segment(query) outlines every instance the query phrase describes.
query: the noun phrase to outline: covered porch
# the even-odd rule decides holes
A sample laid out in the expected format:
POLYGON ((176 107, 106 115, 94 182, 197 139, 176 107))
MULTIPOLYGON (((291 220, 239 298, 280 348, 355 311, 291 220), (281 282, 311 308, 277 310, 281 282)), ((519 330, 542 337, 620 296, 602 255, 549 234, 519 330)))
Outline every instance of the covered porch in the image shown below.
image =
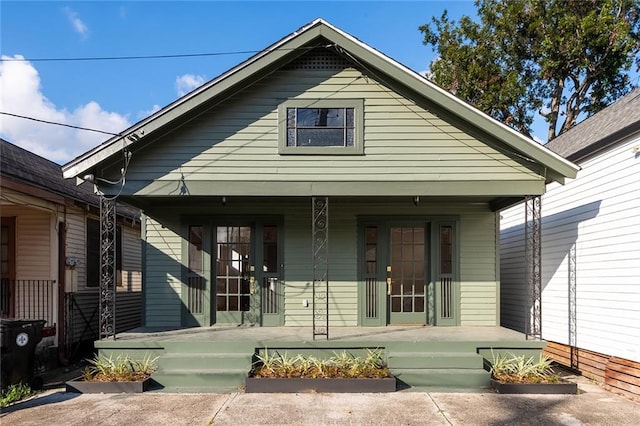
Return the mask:
POLYGON ((140 359, 146 356, 158 357, 158 370, 153 376, 159 390, 173 392, 224 392, 241 390, 256 355, 267 349, 288 355, 309 354, 319 357, 328 357, 343 351, 357 355, 368 349, 380 350, 392 373, 398 380, 398 389, 449 388, 472 390, 490 386, 487 364, 492 358, 492 351, 496 353, 506 351, 520 354, 537 355, 547 343, 539 340, 528 340, 524 334, 501 327, 464 326, 447 328, 427 326, 347 327, 333 327, 329 338, 314 339, 313 327, 274 327, 213 326, 175 329, 144 327, 120 334, 115 340, 102 340, 95 343, 102 356, 125 354, 140 359))

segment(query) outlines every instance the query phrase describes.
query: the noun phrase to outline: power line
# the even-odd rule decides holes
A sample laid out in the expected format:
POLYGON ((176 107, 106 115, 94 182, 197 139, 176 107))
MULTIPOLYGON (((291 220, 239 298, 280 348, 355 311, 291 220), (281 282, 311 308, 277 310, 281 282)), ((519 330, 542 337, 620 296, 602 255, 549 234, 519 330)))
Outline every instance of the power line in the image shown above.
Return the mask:
POLYGON ((64 123, 55 122, 17 114, 0 111, 0 114, 34 121, 43 123, 48 124, 66 127, 75 129, 95 132, 113 136, 122 136, 121 134, 90 128, 72 125, 64 123))
MULTIPOLYGON (((85 57, 57 58, 15 58, 8 57, 0 58, 0 61, 9 62, 52 62, 57 61, 61 62, 76 61, 96 61, 133 60, 156 59, 181 58, 196 57, 204 57, 221 56, 247 54, 254 54, 264 51, 262 50, 249 50, 245 51, 216 52, 206 53, 182 54, 150 55, 126 56, 85 57)), ((312 49, 318 46, 310 46, 308 47, 302 47, 286 49, 275 49, 279 51, 289 51, 305 49, 312 49)))

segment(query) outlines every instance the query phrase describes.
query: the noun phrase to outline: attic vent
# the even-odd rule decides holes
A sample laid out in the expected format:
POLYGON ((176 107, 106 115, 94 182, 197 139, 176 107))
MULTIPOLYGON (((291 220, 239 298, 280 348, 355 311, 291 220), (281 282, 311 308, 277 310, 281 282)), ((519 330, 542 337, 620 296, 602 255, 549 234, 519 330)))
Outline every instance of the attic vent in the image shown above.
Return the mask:
POLYGON ((352 67, 352 65, 349 61, 332 50, 325 48, 316 48, 303 55, 285 66, 285 69, 294 70, 343 70, 341 69, 352 67))

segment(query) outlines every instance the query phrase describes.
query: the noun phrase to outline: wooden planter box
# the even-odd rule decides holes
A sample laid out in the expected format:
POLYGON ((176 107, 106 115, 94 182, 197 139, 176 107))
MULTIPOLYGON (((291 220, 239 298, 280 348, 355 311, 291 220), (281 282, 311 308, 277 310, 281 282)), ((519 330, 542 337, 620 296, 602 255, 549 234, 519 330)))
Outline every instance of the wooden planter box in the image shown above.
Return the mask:
POLYGON ((99 393, 141 393, 147 390, 152 382, 150 377, 142 381, 126 382, 111 382, 89 381, 85 381, 80 378, 66 382, 66 392, 79 393, 86 393, 90 394, 99 393))
POLYGON ((552 383, 504 383, 491 379, 491 385, 498 393, 505 394, 577 394, 577 384, 572 382, 552 383))
POLYGON ((300 393, 313 392, 336 393, 371 393, 394 392, 396 389, 396 377, 382 378, 320 378, 316 379, 306 378, 258 378, 248 377, 246 381, 245 393, 300 393))

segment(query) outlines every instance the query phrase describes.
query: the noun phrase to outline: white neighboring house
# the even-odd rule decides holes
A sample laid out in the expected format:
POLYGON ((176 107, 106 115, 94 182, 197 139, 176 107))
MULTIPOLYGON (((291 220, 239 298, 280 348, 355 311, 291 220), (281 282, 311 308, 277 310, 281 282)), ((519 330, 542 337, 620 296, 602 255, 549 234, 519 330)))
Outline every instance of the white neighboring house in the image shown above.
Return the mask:
MULTIPOLYGON (((545 146, 582 167, 576 179, 563 185, 551 183, 542 199, 542 337, 549 342, 546 351, 549 356, 580 371, 586 376, 599 380, 612 390, 634 397, 640 395, 640 90, 636 90, 550 142, 545 146)), ((524 251, 523 204, 501 212, 501 322, 503 326, 524 332, 527 298, 524 285, 524 251)))

